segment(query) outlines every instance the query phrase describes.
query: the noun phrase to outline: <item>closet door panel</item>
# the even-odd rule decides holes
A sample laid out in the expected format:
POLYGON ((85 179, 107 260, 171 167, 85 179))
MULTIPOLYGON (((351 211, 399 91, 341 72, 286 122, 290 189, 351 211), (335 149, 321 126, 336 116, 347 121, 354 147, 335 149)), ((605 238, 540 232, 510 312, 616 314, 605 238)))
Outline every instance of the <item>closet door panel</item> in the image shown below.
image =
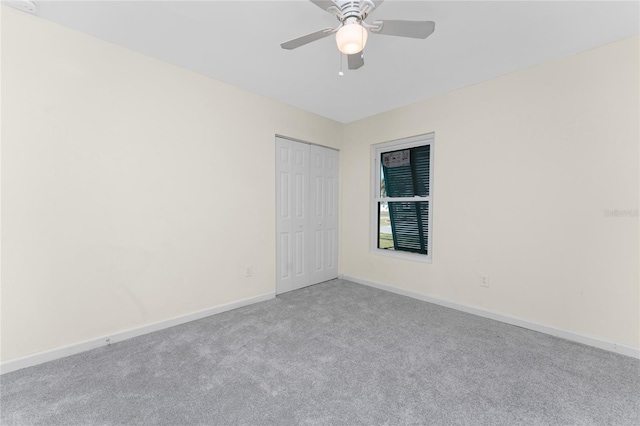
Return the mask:
POLYGON ((293 289, 301 288, 310 284, 310 280, 308 268, 309 260, 309 160, 310 148, 308 144, 293 142, 293 183, 294 187, 293 192, 293 222, 292 224, 294 237, 293 260, 293 289))
POLYGON ((338 277, 338 152, 330 149, 280 138, 276 138, 276 200, 277 288, 278 294, 321 282, 338 277))
POLYGON ((338 183, 339 159, 337 150, 325 149, 325 166, 324 170, 325 176, 325 232, 324 279, 327 280, 337 278, 338 274, 338 215, 339 217, 338 204, 339 190, 338 183))
POLYGON ((292 142, 284 139, 276 138, 276 145, 276 255, 276 289, 277 293, 282 293, 294 289, 292 268, 293 264, 293 204, 292 169, 293 147, 292 142))
POLYGON ((310 283, 313 284, 325 281, 325 256, 326 252, 325 245, 325 213, 326 205, 325 172, 325 164, 326 148, 311 145, 310 150, 310 177, 311 181, 310 196, 310 212, 311 250, 310 255, 311 259, 310 278, 310 283))

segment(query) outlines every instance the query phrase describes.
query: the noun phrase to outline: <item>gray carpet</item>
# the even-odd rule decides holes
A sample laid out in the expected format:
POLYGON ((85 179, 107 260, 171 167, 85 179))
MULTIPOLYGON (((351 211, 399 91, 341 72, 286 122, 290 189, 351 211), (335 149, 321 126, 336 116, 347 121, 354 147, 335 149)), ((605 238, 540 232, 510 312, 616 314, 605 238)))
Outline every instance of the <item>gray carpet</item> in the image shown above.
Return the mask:
POLYGON ((276 299, 1 376, 1 421, 3 425, 196 425, 298 425, 640 425, 640 385, 638 360, 337 279, 283 295, 276 299))

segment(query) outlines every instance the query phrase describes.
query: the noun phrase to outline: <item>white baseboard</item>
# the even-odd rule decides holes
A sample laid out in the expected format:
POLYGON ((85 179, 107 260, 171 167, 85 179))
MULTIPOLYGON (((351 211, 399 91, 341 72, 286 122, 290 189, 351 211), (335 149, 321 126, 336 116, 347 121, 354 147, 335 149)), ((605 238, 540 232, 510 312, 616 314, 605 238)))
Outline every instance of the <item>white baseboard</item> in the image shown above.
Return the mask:
POLYGON ((249 305, 275 298, 275 292, 265 294, 229 303, 199 311, 171 318, 154 323, 138 327, 64 346, 45 351, 32 354, 26 356, 5 361, 0 364, 0 374, 3 374, 62 358, 110 344, 123 341, 138 336, 157 331, 203 318, 249 305))
POLYGON ((631 357, 640 359, 640 348, 620 344, 562 329, 503 314, 486 309, 458 303, 439 298, 423 295, 415 292, 376 282, 346 275, 340 275, 343 279, 349 281, 365 285, 420 300, 454 309, 487 318, 558 337, 612 352, 631 357))

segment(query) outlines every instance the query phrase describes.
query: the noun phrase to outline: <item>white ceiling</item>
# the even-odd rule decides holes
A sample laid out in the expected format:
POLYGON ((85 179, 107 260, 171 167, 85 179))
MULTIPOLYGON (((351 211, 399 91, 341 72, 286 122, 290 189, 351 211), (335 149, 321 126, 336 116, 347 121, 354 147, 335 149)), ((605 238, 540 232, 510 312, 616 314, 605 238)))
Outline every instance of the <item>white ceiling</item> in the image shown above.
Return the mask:
POLYGON ((358 71, 345 71, 343 78, 338 75, 341 59, 332 36, 289 52, 280 48, 281 42, 337 24, 336 18, 305 0, 275 1, 41 1, 37 13, 40 17, 254 92, 344 123, 379 113, 495 77, 611 42, 640 32, 640 3, 633 1, 616 2, 612 1, 406 1, 386 0, 370 17, 374 19, 432 20, 436 22, 436 32, 426 40, 371 35, 365 50, 365 66, 358 71))

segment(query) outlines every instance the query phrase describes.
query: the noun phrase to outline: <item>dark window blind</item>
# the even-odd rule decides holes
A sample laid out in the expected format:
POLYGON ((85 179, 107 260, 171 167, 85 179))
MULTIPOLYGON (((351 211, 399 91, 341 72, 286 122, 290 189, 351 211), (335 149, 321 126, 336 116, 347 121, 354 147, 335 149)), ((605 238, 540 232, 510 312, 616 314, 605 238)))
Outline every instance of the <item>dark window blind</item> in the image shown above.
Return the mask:
MULTIPOLYGON (((430 164, 430 145, 426 145, 407 149, 387 152, 382 154, 381 163, 385 191, 388 197, 404 197, 429 196, 430 164)), ((428 254, 428 221, 429 205, 428 201, 388 202, 393 241, 395 250, 426 254, 428 254)))

